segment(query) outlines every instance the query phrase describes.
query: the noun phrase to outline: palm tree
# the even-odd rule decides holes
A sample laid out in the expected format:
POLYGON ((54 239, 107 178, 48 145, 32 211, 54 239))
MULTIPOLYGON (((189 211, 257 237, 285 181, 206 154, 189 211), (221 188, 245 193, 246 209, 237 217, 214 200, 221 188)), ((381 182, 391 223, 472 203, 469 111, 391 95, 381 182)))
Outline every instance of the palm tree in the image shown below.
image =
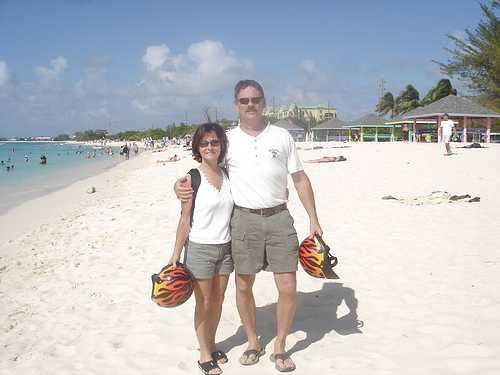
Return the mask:
POLYGON ((379 102, 376 107, 376 112, 380 115, 385 115, 390 112, 391 112, 391 118, 394 117, 394 98, 392 93, 388 92, 381 97, 379 102))
POLYGON ((451 94, 453 95, 457 95, 457 90, 453 88, 449 79, 441 79, 435 87, 431 88, 425 97, 420 101, 420 105, 423 106, 427 105, 436 101, 451 94))
POLYGON ((454 48, 444 48, 451 55, 447 63, 434 62, 440 65, 442 73, 452 77, 457 77, 468 84, 469 89, 479 94, 482 103, 496 110, 500 110, 500 18, 496 12, 500 7, 500 1, 493 0, 490 6, 484 4, 480 4, 483 15, 482 19, 474 30, 465 29, 466 38, 463 40, 452 35, 447 35, 450 40, 454 43, 454 48))
POLYGON ((419 106, 419 94, 417 90, 410 84, 406 86, 405 91, 402 91, 395 101, 395 108, 394 112, 397 114, 405 113, 419 106))

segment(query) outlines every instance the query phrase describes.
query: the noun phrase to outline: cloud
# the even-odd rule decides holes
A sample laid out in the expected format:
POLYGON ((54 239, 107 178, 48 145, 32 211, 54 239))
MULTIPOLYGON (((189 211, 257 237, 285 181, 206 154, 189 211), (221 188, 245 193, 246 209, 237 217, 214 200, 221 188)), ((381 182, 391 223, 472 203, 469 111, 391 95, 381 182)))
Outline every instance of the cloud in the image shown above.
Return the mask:
POLYGON ((312 75, 316 74, 318 71, 318 69, 315 62, 312 60, 306 59, 299 64, 299 68, 304 72, 307 74, 312 75))
POLYGON ((30 135, 43 133, 49 135, 95 128, 106 128, 112 132, 128 129, 140 129, 151 126, 164 126, 175 121, 199 122, 203 120, 203 109, 216 106, 219 117, 233 118, 235 114, 232 105, 231 95, 235 82, 253 75, 253 63, 237 55, 218 41, 205 40, 190 44, 181 52, 174 52, 165 44, 145 46, 143 54, 136 56, 143 68, 139 74, 123 84, 117 84, 109 79, 113 65, 109 57, 92 58, 74 81, 64 75, 70 64, 63 55, 52 59, 46 64, 35 66, 36 79, 28 81, 10 79, 7 86, 8 71, 6 62, 0 65, 0 78, 3 85, 0 97, 0 124, 7 124, 0 128, 0 136, 30 135))
POLYGON ((165 113, 169 106, 175 106, 182 111, 182 107, 189 108, 192 102, 218 94, 224 91, 230 90, 236 81, 249 74, 253 71, 253 65, 250 61, 238 57, 231 51, 226 49, 220 41, 206 40, 190 45, 184 53, 174 54, 166 44, 147 47, 142 59, 145 68, 144 75, 136 85, 131 102, 134 107, 145 113, 165 113))
POLYGON ((7 63, 4 61, 0 60, 0 86, 1 86, 7 83, 9 79, 9 71, 8 73, 7 63))
POLYGON ((66 60, 63 56, 58 56, 58 57, 50 61, 50 67, 41 66, 37 66, 35 69, 36 73, 42 81, 46 82, 59 79, 61 74, 65 71, 68 65, 66 60))
POLYGON ((142 59, 143 63, 145 64, 148 71, 152 72, 157 71, 161 69, 168 69, 168 67, 174 68, 180 64, 181 64, 182 60, 183 59, 181 55, 177 56, 172 56, 170 53, 170 49, 164 44, 157 46, 151 46, 147 47, 146 52, 142 59))
POLYGON ((92 59, 86 67, 84 77, 77 82, 74 87, 74 91, 77 97, 81 98, 87 95, 106 95, 108 90, 107 76, 108 67, 110 63, 110 59, 106 57, 96 57, 92 59))
POLYGON ((328 98, 329 93, 332 91, 334 84, 334 78, 331 73, 323 70, 318 66, 314 60, 306 59, 299 63, 297 69, 297 73, 292 76, 295 77, 286 81, 293 81, 287 85, 284 99, 287 101, 306 105, 315 104, 313 105, 325 103, 328 98))

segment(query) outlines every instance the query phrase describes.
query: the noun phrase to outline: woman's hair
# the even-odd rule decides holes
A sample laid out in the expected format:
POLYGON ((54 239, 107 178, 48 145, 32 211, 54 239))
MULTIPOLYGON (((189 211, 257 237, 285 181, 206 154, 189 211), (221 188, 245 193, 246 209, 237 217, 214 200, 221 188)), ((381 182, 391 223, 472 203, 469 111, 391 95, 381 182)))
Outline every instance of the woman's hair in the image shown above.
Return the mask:
POLYGON ((208 122, 200 125, 195 132, 193 136, 192 143, 192 151, 193 157, 196 161, 201 162, 202 158, 199 150, 199 146, 200 142, 206 134, 211 132, 215 132, 220 143, 220 154, 218 158, 218 164, 224 161, 227 150, 228 144, 227 135, 226 137, 225 131, 219 124, 208 122))

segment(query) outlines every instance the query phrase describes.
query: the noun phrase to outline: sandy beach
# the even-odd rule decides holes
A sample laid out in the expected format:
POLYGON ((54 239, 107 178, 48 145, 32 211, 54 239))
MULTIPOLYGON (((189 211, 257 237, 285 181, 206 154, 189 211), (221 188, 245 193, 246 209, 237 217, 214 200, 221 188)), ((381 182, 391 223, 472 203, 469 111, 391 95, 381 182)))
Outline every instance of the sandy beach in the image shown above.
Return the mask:
MULTIPOLYGON (((296 374, 330 373, 341 374, 497 374, 500 367, 500 292, 496 289, 500 279, 500 174, 498 170, 500 144, 488 144, 486 149, 463 149, 453 144, 454 155, 445 157, 443 144, 383 143, 344 143, 298 144, 301 161, 328 156, 346 156, 343 162, 304 165, 314 188, 324 238, 340 261, 335 270, 342 278, 331 282, 313 278, 298 269, 299 298, 297 312, 287 346, 297 366, 296 374), (388 195, 408 199, 426 196, 435 190, 481 198, 479 202, 424 202, 418 206, 381 198, 388 195)), ((19 206, 0 217, 0 343, 0 374, 197 374, 197 343, 193 326, 194 297, 176 309, 163 309, 150 302, 151 275, 166 264, 173 246, 180 207, 172 189, 173 181, 196 164, 181 147, 159 152, 148 151, 105 172, 19 206), (176 163, 156 163, 176 154, 183 158, 176 163), (96 193, 87 194, 89 187, 96 187, 96 193)), ((277 374, 269 358, 275 331, 276 292, 271 273, 259 273, 255 287, 258 330, 267 353, 256 366, 244 367, 237 362, 246 344, 235 303, 234 279, 229 285, 218 335, 219 348, 228 352, 229 362, 222 367, 225 374, 277 374)), ((308 234, 308 220, 290 181, 290 208, 300 240, 308 234)))

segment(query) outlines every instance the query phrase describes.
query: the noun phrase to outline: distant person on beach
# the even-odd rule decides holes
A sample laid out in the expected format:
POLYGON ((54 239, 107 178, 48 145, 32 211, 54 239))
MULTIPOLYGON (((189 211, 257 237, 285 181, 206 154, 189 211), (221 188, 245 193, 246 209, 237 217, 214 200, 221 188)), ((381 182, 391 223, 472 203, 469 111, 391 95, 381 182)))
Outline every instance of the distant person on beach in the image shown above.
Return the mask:
POLYGON ((130 149, 129 148, 127 144, 125 144, 122 149, 123 153, 124 156, 127 161, 129 158, 130 149))
POLYGON ((454 127, 454 123, 453 121, 449 119, 449 117, 447 113, 443 114, 443 119, 440 124, 442 137, 442 142, 444 142, 447 155, 451 155, 452 154, 450 144, 449 144, 452 133, 454 127))
POLYGON ((40 158, 40 162, 38 163, 44 165, 47 164, 47 159, 45 155, 41 155, 40 158))
POLYGON ((175 155, 171 157, 166 158, 168 159, 162 160, 157 160, 157 163, 161 163, 174 162, 181 160, 180 159, 177 154, 173 154, 175 155))
POLYGON ((201 163, 197 169, 200 177, 200 183, 195 197, 181 202, 181 215, 177 229, 175 246, 169 262, 175 265, 179 260, 184 245, 187 241, 184 257, 184 263, 194 276, 194 290, 196 302, 195 311, 195 329, 198 340, 200 353, 198 366, 204 374, 218 374, 222 372, 219 365, 228 361, 226 354, 216 349, 215 340, 217 328, 220 320, 224 297, 230 274, 234 268, 231 253, 231 236, 229 227, 233 205, 229 182, 226 172, 218 165, 225 159, 228 142, 224 129, 216 123, 204 123, 194 133, 192 154, 195 160, 201 163))
POLYGON ((421 137, 422 133, 420 128, 418 127, 416 127, 415 130, 415 137, 416 142, 421 142, 421 137))
POLYGON ((336 162, 345 161, 347 160, 344 156, 340 155, 342 156, 323 156, 322 158, 307 160, 304 162, 311 163, 325 163, 336 162))
POLYGON ((401 138, 403 142, 407 142, 408 140, 409 129, 408 128, 405 124, 401 132, 401 138))
MULTIPOLYGON (((298 240, 291 215, 287 208, 287 176, 291 175, 299 197, 309 217, 309 235, 322 234, 322 230, 318 221, 312 187, 299 159, 293 138, 286 130, 269 124, 262 115, 266 104, 263 88, 258 82, 251 80, 244 80, 237 83, 234 90, 234 105, 239 114, 240 122, 238 127, 228 132, 229 147, 226 160, 235 207, 231 221, 232 239, 232 252, 236 274, 236 303, 248 340, 247 347, 238 361, 243 365, 255 365, 265 353, 265 349, 258 339, 256 328, 256 307, 253 290, 256 274, 262 270, 273 272, 275 284, 278 290, 277 313, 277 334, 271 359, 275 364, 276 369, 281 372, 293 371, 296 366, 286 351, 286 339, 293 321, 296 305, 296 275, 298 260, 298 240)), ((178 197, 182 200, 190 199, 191 193, 189 177, 177 180, 175 187, 178 197)))

